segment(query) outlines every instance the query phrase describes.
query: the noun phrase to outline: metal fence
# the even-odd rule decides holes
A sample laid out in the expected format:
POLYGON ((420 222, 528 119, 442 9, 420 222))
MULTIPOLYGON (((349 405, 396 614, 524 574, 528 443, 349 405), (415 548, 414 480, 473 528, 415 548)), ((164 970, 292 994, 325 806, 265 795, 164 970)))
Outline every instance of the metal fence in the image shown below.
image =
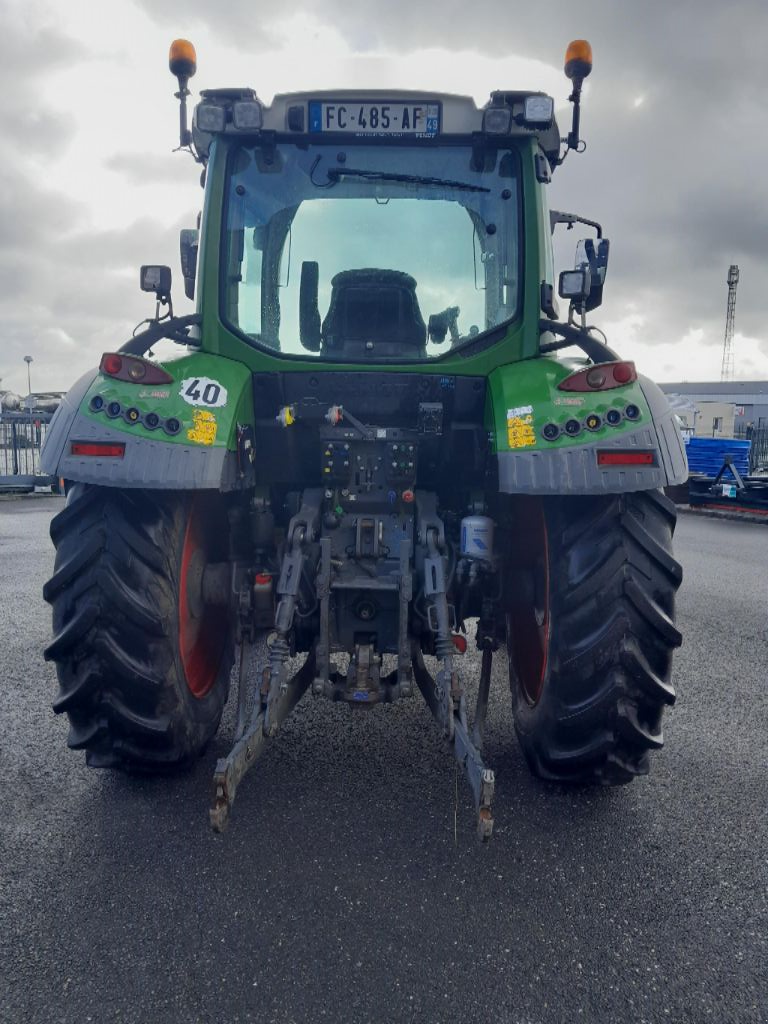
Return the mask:
POLYGON ((52 415, 51 413, 23 412, 3 412, 0 416, 0 490, 31 490, 36 486, 44 486, 52 483, 51 478, 42 474, 40 466, 40 452, 52 415))
POLYGON ((749 473, 754 474, 761 471, 768 471, 768 425, 761 425, 757 427, 743 426, 736 427, 735 437, 742 440, 752 440, 749 457, 749 473))

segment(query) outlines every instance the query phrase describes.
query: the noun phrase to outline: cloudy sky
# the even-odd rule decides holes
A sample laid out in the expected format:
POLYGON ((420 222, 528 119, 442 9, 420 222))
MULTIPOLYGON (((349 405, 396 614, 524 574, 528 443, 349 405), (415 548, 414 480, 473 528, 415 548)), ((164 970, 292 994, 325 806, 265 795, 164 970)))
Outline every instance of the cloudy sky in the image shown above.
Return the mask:
MULTIPOLYGON (((201 199, 199 169, 187 155, 174 153, 178 114, 166 58, 171 38, 193 39, 199 56, 194 88, 252 85, 267 102, 275 92, 341 86, 436 89, 468 94, 483 102, 492 88, 540 88, 555 96, 562 129, 566 129, 568 84, 562 73, 562 55, 570 38, 587 37, 593 44, 595 67, 584 103, 582 126, 588 152, 570 156, 551 186, 550 205, 601 220, 613 244, 604 305, 592 315, 616 349, 658 380, 719 380, 729 263, 741 267, 736 320, 736 378, 768 379, 768 195, 766 190, 768 5, 762 0, 580 0, 551 0, 546 4, 508 0, 358 0, 354 5, 338 0, 260 0, 99 0, 0 0, 0 79, 4 149, 0 173, 0 387, 26 393, 25 355, 31 355, 33 390, 65 389, 107 349, 118 347, 139 320, 153 313, 152 299, 137 289, 140 263, 167 263, 174 269, 177 312, 191 311, 179 285, 178 230, 193 225, 201 199)), ((573 231, 558 247, 561 270, 570 262, 577 236, 573 231)))

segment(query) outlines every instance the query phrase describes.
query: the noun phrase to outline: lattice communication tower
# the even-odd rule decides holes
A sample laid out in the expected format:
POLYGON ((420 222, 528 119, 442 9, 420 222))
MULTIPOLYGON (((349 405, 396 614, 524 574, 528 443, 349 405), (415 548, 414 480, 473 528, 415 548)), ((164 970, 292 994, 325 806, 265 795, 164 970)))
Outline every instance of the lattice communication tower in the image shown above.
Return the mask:
POLYGON ((730 265, 727 279, 728 289, 727 312, 721 371, 721 381, 734 380, 734 364, 733 341, 735 322, 736 290, 739 279, 739 269, 737 265, 730 265))

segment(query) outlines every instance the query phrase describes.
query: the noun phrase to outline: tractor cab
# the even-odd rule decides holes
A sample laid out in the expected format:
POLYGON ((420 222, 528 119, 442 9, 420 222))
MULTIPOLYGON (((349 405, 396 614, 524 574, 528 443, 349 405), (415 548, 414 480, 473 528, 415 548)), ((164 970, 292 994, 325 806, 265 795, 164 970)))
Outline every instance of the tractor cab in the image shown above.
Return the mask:
POLYGON ((250 345, 279 355, 367 365, 392 362, 429 363, 486 340, 488 334, 513 323, 521 314, 523 270, 523 155, 519 144, 539 139, 541 174, 557 162, 560 141, 550 96, 497 92, 481 110, 469 98, 435 94, 364 92, 278 96, 268 108, 249 90, 206 91, 194 114, 191 138, 198 160, 223 164, 221 309, 224 326, 250 345))

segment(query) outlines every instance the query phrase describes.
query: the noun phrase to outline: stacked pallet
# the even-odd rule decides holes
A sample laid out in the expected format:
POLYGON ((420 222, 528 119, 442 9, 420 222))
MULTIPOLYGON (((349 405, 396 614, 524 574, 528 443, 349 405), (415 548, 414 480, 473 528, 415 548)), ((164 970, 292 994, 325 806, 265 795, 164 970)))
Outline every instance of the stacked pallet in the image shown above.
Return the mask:
POLYGON ((730 456, 733 463, 742 476, 749 474, 749 456, 751 440, 738 440, 731 438, 709 438, 693 437, 686 440, 686 447, 690 474, 698 473, 711 478, 716 477, 723 465, 726 455, 730 456))

